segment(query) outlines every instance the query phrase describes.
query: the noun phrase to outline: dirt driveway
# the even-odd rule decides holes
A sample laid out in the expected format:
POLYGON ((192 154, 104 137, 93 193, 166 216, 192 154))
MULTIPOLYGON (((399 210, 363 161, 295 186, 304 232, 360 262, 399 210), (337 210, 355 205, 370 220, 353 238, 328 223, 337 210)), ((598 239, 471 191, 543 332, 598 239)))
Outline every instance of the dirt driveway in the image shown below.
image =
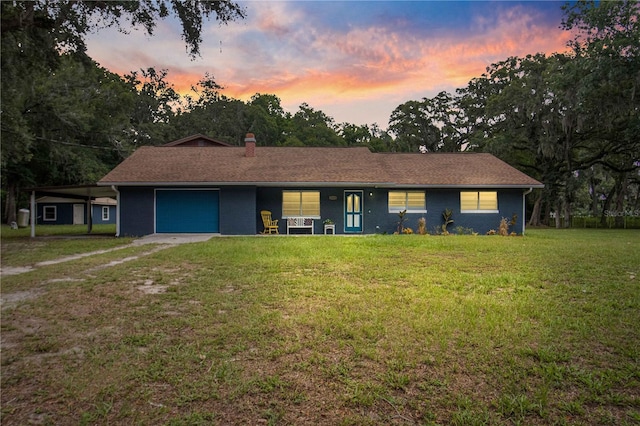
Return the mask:
MULTIPOLYGON (((154 245, 148 250, 137 254, 133 256, 124 256, 118 259, 109 261, 97 266, 82 272, 87 273, 93 272, 141 258, 176 245, 208 241, 214 234, 152 234, 135 240, 130 244, 114 248, 83 253, 51 260, 39 262, 29 266, 21 266, 17 267, 7 266, 0 267, 0 277, 22 274, 33 271, 41 267, 62 263, 89 257, 97 257, 103 254, 121 250, 126 248, 147 245, 154 245)), ((0 296, 0 309, 4 310, 17 304, 23 301, 37 297, 44 292, 44 288, 37 288, 27 291, 21 291, 10 293, 5 293, 0 296)), ((67 280, 74 280, 74 278, 64 279, 67 280)))
POLYGON ((32 271, 40 267, 62 263, 92 256, 96 256, 130 247, 151 244, 159 245, 155 249, 138 255, 105 264, 107 266, 123 263, 130 260, 134 260, 138 258, 175 245, 198 242, 203 242, 209 240, 214 234, 152 234, 133 241, 131 244, 110 249, 96 251, 78 254, 47 261, 39 262, 31 266, 23 266, 19 267, 3 266, 0 269, 0 277, 20 274, 32 271))

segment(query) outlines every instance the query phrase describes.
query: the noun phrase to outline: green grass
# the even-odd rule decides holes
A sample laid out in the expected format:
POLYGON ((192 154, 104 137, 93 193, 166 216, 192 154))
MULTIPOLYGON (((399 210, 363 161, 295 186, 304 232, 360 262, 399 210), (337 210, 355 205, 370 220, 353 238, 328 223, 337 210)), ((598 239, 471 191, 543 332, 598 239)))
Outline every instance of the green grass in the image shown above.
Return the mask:
POLYGON ((0 253, 3 266, 29 266, 41 262, 93 251, 110 249, 126 245, 131 242, 131 238, 115 238, 115 225, 94 225, 92 234, 87 234, 87 225, 37 225, 35 238, 30 238, 30 228, 22 228, 15 230, 6 225, 2 225, 0 230, 1 240, 0 253))
MULTIPOLYGON (((526 237, 470 236, 422 236, 214 238, 208 242, 175 247, 96 272, 97 259, 85 259, 4 278, 2 296, 32 291, 35 295, 2 311, 2 424, 184 424, 453 424, 457 425, 638 424, 640 412, 640 232, 632 230, 531 230, 526 237), (45 285, 50 277, 69 279, 45 285)), ((61 242, 55 239, 45 242, 53 252, 61 242)), ((104 263, 117 256, 115 252, 105 255, 104 263)))
MULTIPOLYGON (((87 225, 36 225, 36 236, 65 236, 76 235, 78 236, 87 234, 87 225)), ((9 240, 30 237, 31 227, 12 229, 7 224, 2 224, 0 229, 2 238, 2 240, 9 240)), ((115 235, 116 231, 116 224, 94 224, 92 227, 92 234, 96 234, 115 235)))

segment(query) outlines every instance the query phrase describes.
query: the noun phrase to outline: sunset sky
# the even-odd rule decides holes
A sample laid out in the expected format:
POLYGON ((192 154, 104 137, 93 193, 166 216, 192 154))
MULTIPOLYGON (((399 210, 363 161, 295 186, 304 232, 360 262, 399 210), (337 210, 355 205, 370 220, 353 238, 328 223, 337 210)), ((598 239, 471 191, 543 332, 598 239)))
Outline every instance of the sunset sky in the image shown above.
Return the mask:
POLYGON ((188 56, 178 23, 170 19, 160 22, 151 38, 139 30, 123 35, 114 30, 103 30, 87 38, 88 54, 102 66, 120 74, 149 67, 168 70, 168 79, 180 93, 184 94, 208 72, 224 88, 223 95, 247 101, 254 93, 273 94, 279 97, 285 110, 295 113, 303 101, 334 118, 337 123, 374 124, 386 129, 392 110, 404 102, 433 96, 442 90, 453 91, 483 73, 488 65, 512 56, 565 51, 570 34, 559 28, 563 14, 561 8, 563 2, 549 1, 253 1, 238 3, 245 7, 248 18, 225 25, 212 21, 205 23, 200 57, 192 61, 188 56))

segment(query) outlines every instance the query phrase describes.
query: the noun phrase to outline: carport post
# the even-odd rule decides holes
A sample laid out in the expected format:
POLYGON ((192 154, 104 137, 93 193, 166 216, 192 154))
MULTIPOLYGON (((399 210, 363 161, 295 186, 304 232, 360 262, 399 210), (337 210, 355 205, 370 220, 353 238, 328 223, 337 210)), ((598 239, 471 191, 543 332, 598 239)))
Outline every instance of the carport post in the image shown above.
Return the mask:
POLYGON ((31 212, 30 219, 31 231, 30 235, 33 239, 35 237, 35 233, 36 215, 37 214, 36 209, 36 201, 35 191, 32 191, 30 199, 30 206, 31 212))
POLYGON ((87 199, 87 228, 88 226, 87 232, 89 235, 92 231, 92 198, 90 195, 87 199))

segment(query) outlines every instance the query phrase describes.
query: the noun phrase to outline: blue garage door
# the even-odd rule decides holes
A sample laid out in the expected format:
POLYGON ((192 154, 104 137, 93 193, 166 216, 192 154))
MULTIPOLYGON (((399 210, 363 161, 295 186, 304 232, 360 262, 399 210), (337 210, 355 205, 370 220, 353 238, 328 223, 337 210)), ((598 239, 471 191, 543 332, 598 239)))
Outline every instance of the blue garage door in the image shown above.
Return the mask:
POLYGON ((219 192, 215 190, 156 190, 156 233, 219 233, 219 192))

